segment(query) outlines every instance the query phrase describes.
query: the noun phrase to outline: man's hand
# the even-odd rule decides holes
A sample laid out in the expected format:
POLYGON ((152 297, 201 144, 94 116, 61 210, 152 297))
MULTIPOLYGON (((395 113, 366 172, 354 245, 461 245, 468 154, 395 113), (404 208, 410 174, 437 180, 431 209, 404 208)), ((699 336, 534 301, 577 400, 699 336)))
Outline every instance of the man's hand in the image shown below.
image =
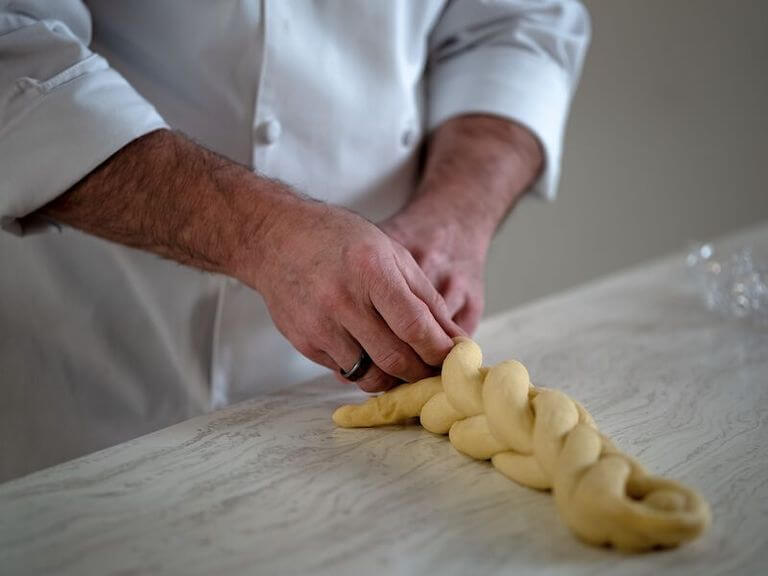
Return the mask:
POLYGON ((522 194, 529 187, 541 170, 543 156, 536 138, 523 126, 502 118, 482 115, 467 115, 448 120, 436 131, 429 140, 427 163, 419 189, 405 209, 382 224, 381 228, 409 250, 428 278, 444 297, 451 317, 462 329, 471 334, 482 316, 487 253, 494 232, 522 194))
POLYGON ((160 130, 129 144, 62 196, 40 210, 44 215, 113 241, 144 249, 192 266, 233 276, 262 293, 277 327, 304 355, 334 370, 352 368, 364 348, 376 363, 358 383, 366 391, 385 390, 401 379, 411 381, 430 375, 452 347, 451 337, 461 332, 452 322, 445 303, 407 251, 372 224, 353 213, 299 197, 282 183, 264 178, 169 131, 160 130))
POLYGON ((388 235, 408 249, 429 280, 444 298, 449 316, 468 334, 472 334, 476 328, 483 311, 486 258, 490 237, 465 228, 442 209, 440 205, 436 205, 434 210, 427 214, 419 215, 406 210, 382 224, 382 228, 388 235))
POLYGON ((362 389, 371 392, 387 389, 400 380, 413 381, 432 375, 452 347, 451 336, 461 333, 452 322, 444 301, 407 251, 366 220, 346 210, 311 201, 287 197, 284 204, 267 221, 259 251, 263 256, 257 266, 241 271, 239 276, 263 295, 275 325, 305 356, 333 370, 349 369, 358 361, 362 347, 375 363, 358 383, 362 389))

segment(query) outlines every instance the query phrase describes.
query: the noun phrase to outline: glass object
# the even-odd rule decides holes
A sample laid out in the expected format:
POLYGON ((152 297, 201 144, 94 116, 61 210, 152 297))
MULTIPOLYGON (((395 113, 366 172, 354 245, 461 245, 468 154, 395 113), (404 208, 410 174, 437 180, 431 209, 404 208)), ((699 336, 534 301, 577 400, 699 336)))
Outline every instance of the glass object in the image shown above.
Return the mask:
POLYGON ((720 254, 711 243, 701 243, 693 246, 686 258, 686 263, 698 291, 708 308, 728 316, 748 319, 759 326, 768 327, 768 260, 756 257, 752 246, 744 246, 737 250, 726 254, 720 254))

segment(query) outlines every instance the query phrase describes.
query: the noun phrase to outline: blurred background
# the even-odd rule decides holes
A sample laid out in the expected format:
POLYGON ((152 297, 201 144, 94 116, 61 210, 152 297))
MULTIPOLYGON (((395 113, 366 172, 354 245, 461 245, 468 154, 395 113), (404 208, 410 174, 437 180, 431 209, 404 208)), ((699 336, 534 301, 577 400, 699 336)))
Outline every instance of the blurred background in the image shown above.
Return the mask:
POLYGON ((486 316, 687 246, 690 240, 708 240, 768 218, 768 2, 757 0, 585 0, 593 22, 593 39, 568 126, 560 196, 551 206, 535 198, 525 198, 497 236, 490 256, 486 316))

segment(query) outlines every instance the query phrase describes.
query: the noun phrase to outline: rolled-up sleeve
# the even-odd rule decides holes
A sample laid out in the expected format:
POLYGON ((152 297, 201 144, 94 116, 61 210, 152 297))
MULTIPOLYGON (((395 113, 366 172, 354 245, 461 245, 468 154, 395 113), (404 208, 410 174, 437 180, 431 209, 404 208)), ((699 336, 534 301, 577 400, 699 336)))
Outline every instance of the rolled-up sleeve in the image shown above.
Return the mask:
POLYGON ((587 11, 580 2, 572 0, 453 0, 446 7, 431 33, 429 45, 428 88, 428 128, 432 130, 451 117, 471 113, 486 113, 511 119, 527 127, 539 140, 545 153, 545 167, 533 189, 549 201, 557 195, 565 125, 572 96, 576 86, 590 38, 590 23, 587 11))
POLYGON ((16 220, 31 213, 65 191, 129 142, 166 124, 151 104, 139 95, 103 58, 89 50, 91 23, 87 8, 80 2, 67 0, 58 2, 37 1, 0 3, 0 223, 3 229, 20 234, 24 232, 16 220))

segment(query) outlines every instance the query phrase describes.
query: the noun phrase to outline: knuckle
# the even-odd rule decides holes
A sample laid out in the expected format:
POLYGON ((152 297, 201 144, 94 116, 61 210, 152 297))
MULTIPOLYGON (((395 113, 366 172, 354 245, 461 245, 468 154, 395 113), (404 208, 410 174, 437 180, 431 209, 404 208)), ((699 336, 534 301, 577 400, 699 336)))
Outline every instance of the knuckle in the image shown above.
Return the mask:
POLYGON ((429 332, 429 324, 428 311, 425 309, 421 309, 405 321, 403 328, 403 335, 407 342, 417 343, 421 343, 428 340, 429 332))
POLYGON ((442 251, 433 248, 429 248, 421 251, 421 257, 418 261, 423 269, 428 269, 432 271, 445 273, 451 270, 451 261, 447 255, 447 254, 442 251))
POLYGON ((463 277, 457 274, 453 273, 449 273, 445 278, 443 282, 443 287, 444 291, 448 292, 452 291, 455 292, 464 291, 466 288, 466 283, 463 277))
POLYGON ((395 349, 389 351, 381 357, 377 363, 383 371, 394 376, 398 376, 404 374, 408 367, 408 361, 405 355, 402 351, 395 349))
POLYGON ((371 292, 380 292, 385 293, 388 289, 391 282, 391 278, 389 272, 391 269, 391 263, 388 259, 387 253, 379 246, 371 244, 357 248, 351 256, 347 263, 348 269, 356 272, 358 278, 364 290, 371 292))
POLYGON ((383 373, 379 370, 371 370, 369 374, 363 379, 358 382, 358 387, 362 390, 369 393, 380 392, 389 389, 395 384, 395 380, 391 377, 383 373))
POLYGON ((318 351, 316 347, 307 339, 300 337, 293 342, 294 347, 304 356, 313 360, 317 357, 318 351))
POLYGON ((449 310, 449 298, 461 298, 462 292, 458 292, 456 296, 451 293, 444 295, 438 293, 432 298, 431 309, 435 310, 436 318, 444 318, 448 316, 449 310))
POLYGON ((467 307, 472 311, 481 314, 484 307, 485 301, 484 297, 482 293, 477 293, 469 292, 467 296, 467 307))
POLYGON ((318 306, 318 319, 315 327, 318 331, 322 330, 329 320, 334 318, 338 318, 340 311, 347 309, 354 304, 355 299, 351 290, 347 287, 343 285, 332 285, 318 290, 317 302, 318 306))
POLYGON ((425 252, 419 247, 413 247, 409 252, 413 260, 417 265, 422 266, 426 258, 425 252))
POLYGON ((378 269, 381 256, 381 250, 376 244, 369 242, 365 242, 347 252, 347 258, 350 264, 356 269, 363 271, 369 271, 378 269))
POLYGON ((334 286, 327 286, 318 289, 317 296, 319 306, 323 310, 333 310, 337 305, 340 295, 340 290, 334 286))
POLYGON ((323 328, 319 328, 313 332, 312 347, 316 349, 328 351, 333 350, 338 346, 338 337, 333 331, 323 328))
POLYGON ((439 271, 443 268, 443 262, 441 258, 437 255, 432 252, 421 253, 421 258, 417 260, 424 271, 434 272, 439 271))

